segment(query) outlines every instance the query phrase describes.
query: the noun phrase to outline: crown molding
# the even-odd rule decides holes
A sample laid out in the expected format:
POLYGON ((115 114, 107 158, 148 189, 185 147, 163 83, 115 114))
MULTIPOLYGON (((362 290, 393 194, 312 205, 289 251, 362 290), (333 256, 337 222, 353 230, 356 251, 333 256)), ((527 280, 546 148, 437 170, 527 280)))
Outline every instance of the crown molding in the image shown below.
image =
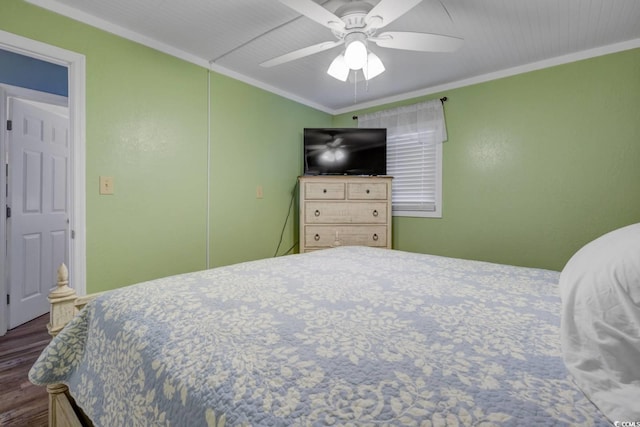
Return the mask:
POLYGON ((433 86, 368 102, 351 105, 347 107, 335 109, 314 102, 242 74, 218 65, 190 53, 117 25, 65 5, 55 0, 24 0, 29 3, 81 22, 178 58, 275 94, 301 104, 332 115, 337 115, 420 97, 481 83, 560 65, 640 47, 640 39, 636 39, 573 53, 481 75, 441 85, 433 86))
POLYGON ((311 101, 244 75, 212 63, 210 61, 149 37, 89 14, 70 7, 55 0, 25 0, 26 2, 77 21, 81 22, 104 31, 140 44, 153 49, 235 79, 256 87, 332 115, 332 109, 311 101))
POLYGON ((632 40, 573 53, 502 70, 482 75, 445 84, 422 89, 351 106, 339 109, 333 110, 331 114, 338 115, 348 113, 352 113, 359 110, 371 108, 405 100, 439 93, 449 90, 455 89, 500 79, 556 66, 605 55, 633 49, 640 48, 640 39, 632 40))

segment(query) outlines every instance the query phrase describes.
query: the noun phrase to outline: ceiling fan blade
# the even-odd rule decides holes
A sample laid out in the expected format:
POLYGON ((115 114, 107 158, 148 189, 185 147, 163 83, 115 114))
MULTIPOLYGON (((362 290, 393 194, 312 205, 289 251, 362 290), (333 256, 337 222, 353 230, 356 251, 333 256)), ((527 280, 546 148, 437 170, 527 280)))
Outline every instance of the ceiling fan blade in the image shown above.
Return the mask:
POLYGON ((260 66, 267 68, 275 66, 298 59, 317 53, 333 48, 344 43, 344 40, 339 40, 337 41, 332 41, 324 42, 297 50, 288 53, 271 59, 261 63, 260 66))
POLYGON ((376 28, 384 27, 406 13, 422 1, 423 0, 381 0, 367 15, 365 18, 366 23, 376 28))
POLYGON ((338 16, 311 0, 280 0, 280 2, 301 14, 333 30, 342 30, 346 27, 344 23, 338 16))
POLYGON ((326 143, 326 146, 333 148, 339 147, 344 139, 343 137, 336 137, 335 139, 331 141, 326 143))
POLYGON ((399 49, 426 52, 452 52, 460 48, 463 43, 463 39, 456 37, 427 33, 406 32, 384 32, 377 36, 369 39, 374 42, 379 46, 387 48, 399 49))

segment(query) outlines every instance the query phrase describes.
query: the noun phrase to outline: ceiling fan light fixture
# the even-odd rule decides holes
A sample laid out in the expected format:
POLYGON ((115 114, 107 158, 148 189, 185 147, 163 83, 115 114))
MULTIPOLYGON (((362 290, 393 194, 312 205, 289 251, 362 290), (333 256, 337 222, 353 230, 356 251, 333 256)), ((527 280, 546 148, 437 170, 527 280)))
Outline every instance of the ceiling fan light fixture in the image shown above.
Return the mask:
POLYGON ((365 79, 369 80, 379 75, 385 71, 385 67, 379 57, 372 52, 368 52, 367 60, 364 67, 362 68, 365 79))
POLYGON ((346 43, 346 47, 344 55, 346 64, 351 70, 359 70, 364 66, 367 60, 367 48, 364 42, 365 38, 364 34, 358 33, 354 33, 348 35, 345 39, 346 43))
POLYGON ((350 70, 345 61, 345 58, 343 54, 340 54, 333 60, 328 69, 327 73, 338 80, 345 82, 347 80, 350 70))
POLYGON ((357 83, 358 70, 362 70, 363 76, 367 81, 386 71, 382 61, 368 49, 369 43, 375 43, 378 47, 421 52, 452 52, 459 48, 463 42, 461 38, 437 34, 409 31, 389 31, 378 33, 378 30, 388 25, 419 4, 423 0, 343 0, 341 5, 333 12, 325 7, 317 0, 278 0, 282 3, 306 17, 332 30, 337 40, 332 42, 324 42, 298 49, 263 62, 259 65, 268 68, 331 49, 341 45, 345 45, 345 50, 334 59, 327 70, 328 74, 343 82, 349 80, 357 83))

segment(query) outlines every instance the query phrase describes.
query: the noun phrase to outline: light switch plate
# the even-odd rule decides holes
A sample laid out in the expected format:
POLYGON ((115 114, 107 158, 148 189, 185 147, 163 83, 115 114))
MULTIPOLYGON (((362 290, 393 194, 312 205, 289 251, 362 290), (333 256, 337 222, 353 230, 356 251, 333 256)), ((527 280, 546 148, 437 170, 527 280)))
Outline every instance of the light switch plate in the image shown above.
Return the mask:
POLYGON ((99 193, 102 195, 113 195, 114 193, 114 178, 109 176, 100 176, 99 181, 99 189, 100 187, 99 193))

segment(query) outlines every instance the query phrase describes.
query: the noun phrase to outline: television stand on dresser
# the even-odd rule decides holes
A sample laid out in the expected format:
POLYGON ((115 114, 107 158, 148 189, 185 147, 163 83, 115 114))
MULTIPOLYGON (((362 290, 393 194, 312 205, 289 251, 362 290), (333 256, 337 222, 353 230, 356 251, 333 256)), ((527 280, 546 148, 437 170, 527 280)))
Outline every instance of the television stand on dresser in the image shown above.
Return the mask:
POLYGON ((305 176, 299 177, 299 193, 300 253, 340 246, 356 245, 391 248, 391 220, 392 216, 391 193, 392 177, 384 176, 305 176))

